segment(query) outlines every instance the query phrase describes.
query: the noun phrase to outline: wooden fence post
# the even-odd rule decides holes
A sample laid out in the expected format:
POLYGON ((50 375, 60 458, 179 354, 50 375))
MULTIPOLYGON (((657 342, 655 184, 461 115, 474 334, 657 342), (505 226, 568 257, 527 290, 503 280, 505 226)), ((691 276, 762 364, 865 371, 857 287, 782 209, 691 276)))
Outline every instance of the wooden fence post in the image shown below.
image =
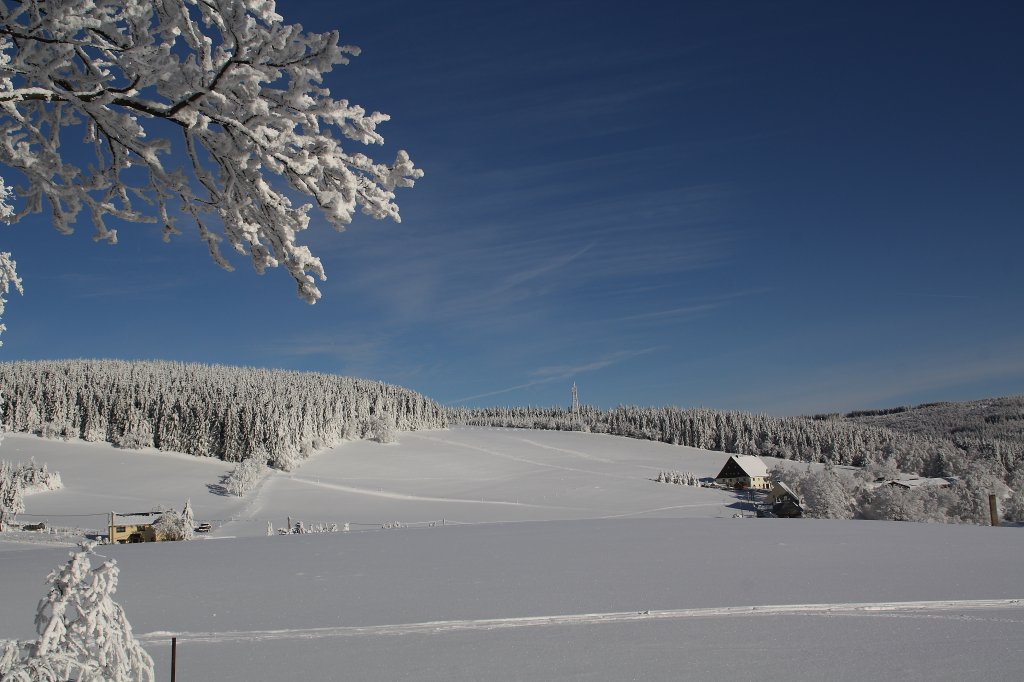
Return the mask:
POLYGON ((997 498, 996 494, 989 494, 989 505, 991 526, 999 526, 999 514, 997 498))

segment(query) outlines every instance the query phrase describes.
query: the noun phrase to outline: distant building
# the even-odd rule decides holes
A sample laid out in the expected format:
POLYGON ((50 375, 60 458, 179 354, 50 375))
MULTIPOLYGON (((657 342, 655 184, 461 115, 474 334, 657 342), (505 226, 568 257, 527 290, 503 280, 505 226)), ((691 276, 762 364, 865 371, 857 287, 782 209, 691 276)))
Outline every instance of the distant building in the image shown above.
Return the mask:
POLYGON ((111 512, 108 530, 108 544, 140 543, 145 542, 159 542, 164 539, 154 528, 151 515, 140 515, 136 514, 128 515, 121 515, 111 512))
POLYGON ((875 480, 871 485, 872 489, 885 485, 907 489, 913 489, 925 487, 950 487, 956 478, 936 478, 922 477, 912 474, 901 474, 896 478, 880 478, 875 480))
POLYGON ((715 479, 716 484, 727 487, 743 489, 767 489, 771 488, 767 466, 760 458, 750 455, 731 455, 715 479))
POLYGON ((766 502, 771 505, 772 514, 777 517, 786 518, 798 518, 803 516, 804 510, 802 503, 802 499, 785 483, 780 481, 775 483, 769 492, 766 497, 766 502))

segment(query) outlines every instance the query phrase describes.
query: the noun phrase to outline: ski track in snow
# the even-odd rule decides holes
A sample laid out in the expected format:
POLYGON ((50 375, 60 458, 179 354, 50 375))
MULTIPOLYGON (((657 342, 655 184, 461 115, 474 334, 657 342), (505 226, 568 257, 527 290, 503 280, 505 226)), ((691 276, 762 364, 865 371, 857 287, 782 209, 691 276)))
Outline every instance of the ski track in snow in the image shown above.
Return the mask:
MULTIPOLYGON (((506 618, 440 621, 406 624, 215 632, 188 632, 156 631, 135 636, 143 643, 162 642, 173 636, 184 642, 214 643, 416 634, 438 634, 467 631, 487 631, 517 628, 565 625, 584 625, 707 618, 798 615, 855 616, 891 616, 947 618, 965 618, 957 612, 972 610, 1004 610, 1024 607, 1020 599, 999 599, 995 600, 957 600, 857 603, 839 603, 714 607, 651 611, 640 611, 506 618)), ((1024 626, 1024 620, 998 619, 998 622, 1011 623, 1024 626)))
POLYGON ((634 477, 604 472, 557 465, 528 459, 481 447, 435 437, 418 436, 421 438, 433 442, 483 453, 496 457, 540 467, 586 474, 593 476, 600 476, 623 480, 633 480, 634 477))
POLYGON ((714 507, 720 507, 727 508, 725 503, 721 501, 707 503, 698 503, 679 505, 668 506, 618 514, 601 516, 600 519, 610 519, 625 518, 663 511, 691 508, 714 507))
POLYGON ((228 521, 222 524, 214 530, 214 536, 218 536, 226 529, 244 519, 251 519, 262 510, 266 502, 264 495, 265 489, 273 486, 276 479, 270 474, 265 474, 254 488, 241 498, 235 510, 228 512, 228 521))
POLYGON ((548 445, 540 443, 524 438, 519 438, 518 441, 529 445, 538 448, 557 452, 572 455, 587 460, 608 464, 614 464, 613 460, 606 459, 598 457, 582 452, 548 445))
POLYGON ((323 482, 319 480, 300 477, 288 477, 287 480, 308 485, 351 493, 393 499, 411 501, 440 502, 470 504, 494 505, 556 509, 567 509, 564 507, 554 507, 547 505, 539 505, 510 501, 422 496, 393 492, 380 489, 376 490, 323 482))

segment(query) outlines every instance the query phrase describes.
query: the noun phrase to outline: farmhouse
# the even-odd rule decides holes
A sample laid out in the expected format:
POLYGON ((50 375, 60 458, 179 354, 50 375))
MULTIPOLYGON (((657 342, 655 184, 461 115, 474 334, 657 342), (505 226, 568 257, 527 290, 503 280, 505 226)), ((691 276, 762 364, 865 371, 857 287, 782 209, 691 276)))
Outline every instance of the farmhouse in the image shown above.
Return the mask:
POLYGON ((770 489, 767 467, 760 458, 750 455, 731 455, 715 479, 716 483, 723 486, 741 489, 770 489))

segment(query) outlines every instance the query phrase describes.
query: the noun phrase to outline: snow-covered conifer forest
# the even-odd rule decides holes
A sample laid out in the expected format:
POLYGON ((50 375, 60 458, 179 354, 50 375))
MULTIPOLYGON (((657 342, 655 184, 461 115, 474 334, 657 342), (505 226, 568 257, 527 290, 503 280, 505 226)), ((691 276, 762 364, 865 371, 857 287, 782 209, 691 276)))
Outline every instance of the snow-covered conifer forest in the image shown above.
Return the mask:
POLYGON ((378 382, 331 375, 181 363, 76 360, 0 363, 0 423, 6 431, 36 433, 46 437, 110 442, 124 448, 155 448, 232 461, 252 458, 287 471, 312 452, 348 440, 367 438, 380 439, 383 433, 445 427, 446 412, 433 401, 407 389, 378 382))

